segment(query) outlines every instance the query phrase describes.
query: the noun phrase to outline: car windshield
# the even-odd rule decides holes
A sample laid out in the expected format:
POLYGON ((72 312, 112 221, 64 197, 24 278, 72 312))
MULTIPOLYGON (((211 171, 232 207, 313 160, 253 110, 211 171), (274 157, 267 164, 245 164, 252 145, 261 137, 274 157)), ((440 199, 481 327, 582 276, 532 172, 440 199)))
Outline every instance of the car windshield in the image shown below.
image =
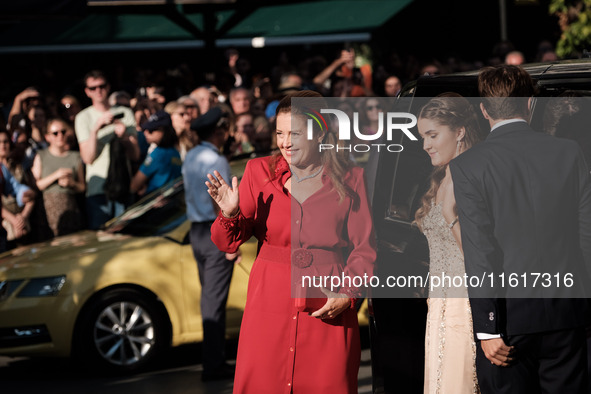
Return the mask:
POLYGON ((130 207, 121 215, 106 223, 104 230, 108 232, 128 234, 136 236, 150 236, 161 235, 169 232, 174 229, 187 220, 183 179, 181 177, 170 182, 146 196, 130 207))

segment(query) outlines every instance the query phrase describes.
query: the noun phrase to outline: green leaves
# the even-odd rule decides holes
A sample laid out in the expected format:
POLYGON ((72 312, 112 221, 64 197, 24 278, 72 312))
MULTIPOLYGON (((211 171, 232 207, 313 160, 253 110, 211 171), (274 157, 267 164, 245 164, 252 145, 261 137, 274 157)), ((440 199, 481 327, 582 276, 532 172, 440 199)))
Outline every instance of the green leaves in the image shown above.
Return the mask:
POLYGON ((584 50, 591 47, 591 0, 551 0, 549 6, 549 13, 558 17, 558 22, 562 31, 562 35, 557 43, 556 48, 557 55, 562 58, 575 56, 579 54, 584 50))

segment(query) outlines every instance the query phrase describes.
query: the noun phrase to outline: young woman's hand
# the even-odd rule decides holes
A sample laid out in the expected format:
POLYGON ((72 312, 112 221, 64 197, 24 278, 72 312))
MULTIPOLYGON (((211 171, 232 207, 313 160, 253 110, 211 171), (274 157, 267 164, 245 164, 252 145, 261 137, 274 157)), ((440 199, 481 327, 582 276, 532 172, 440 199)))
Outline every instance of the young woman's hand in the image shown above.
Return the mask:
POLYGON ((239 202, 238 181, 236 177, 232 177, 232 186, 228 185, 221 175, 218 171, 214 171, 214 174, 207 174, 208 179, 205 183, 208 188, 208 193, 220 208, 224 216, 228 217, 232 217, 237 215, 239 211, 239 202))

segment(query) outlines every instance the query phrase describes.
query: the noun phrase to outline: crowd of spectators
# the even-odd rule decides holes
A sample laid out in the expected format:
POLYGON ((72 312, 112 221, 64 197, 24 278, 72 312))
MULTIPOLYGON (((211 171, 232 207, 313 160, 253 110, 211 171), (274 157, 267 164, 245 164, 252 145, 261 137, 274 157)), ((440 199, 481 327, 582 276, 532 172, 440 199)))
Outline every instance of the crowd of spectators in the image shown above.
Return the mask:
MULTIPOLYGON (((508 43, 500 43, 486 62, 465 63, 450 58, 443 62, 436 60, 420 63, 410 58, 403 61, 393 53, 385 64, 374 64, 363 54, 362 47, 345 47, 331 59, 316 57, 295 62, 282 58, 268 70, 253 70, 237 50, 226 51, 227 66, 206 83, 194 84, 171 77, 182 73, 182 68, 161 75, 148 72, 135 87, 131 83, 111 85, 109 76, 99 69, 74 77, 84 82, 84 98, 65 89, 63 94, 45 92, 41 87, 29 86, 16 95, 8 109, 0 119, 0 161, 21 182, 36 192, 34 208, 30 205, 22 206, 3 200, 3 223, 14 245, 44 240, 86 228, 96 229, 107 220, 121 213, 124 208, 170 179, 180 175, 180 167, 188 152, 199 143, 198 134, 192 126, 199 117, 216 107, 227 113, 229 138, 222 152, 228 158, 269 154, 275 146, 274 133, 275 109, 283 96, 297 90, 310 89, 332 97, 395 97, 407 82, 425 74, 433 75, 478 69, 484 65, 507 62, 557 60, 552 46, 542 41, 535 59, 527 59, 508 43), (118 184, 111 177, 113 171, 126 174, 122 190, 110 190, 118 184), (8 146, 2 145, 4 136, 8 146)), ((369 100, 359 109, 370 122, 370 129, 381 102, 369 100)))

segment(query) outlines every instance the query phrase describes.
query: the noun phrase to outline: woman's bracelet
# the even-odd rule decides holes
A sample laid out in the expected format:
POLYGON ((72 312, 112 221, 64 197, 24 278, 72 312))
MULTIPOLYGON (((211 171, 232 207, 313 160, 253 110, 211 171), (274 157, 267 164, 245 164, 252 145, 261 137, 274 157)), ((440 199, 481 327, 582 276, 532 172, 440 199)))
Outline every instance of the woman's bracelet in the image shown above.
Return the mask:
POLYGON ((456 216, 457 217, 453 220, 451 224, 449 224, 449 229, 452 229, 454 225, 458 222, 458 217, 456 216))
POLYGON ((240 213, 240 207, 235 214, 231 215, 226 215, 222 209, 221 212, 222 216, 228 219, 232 219, 237 217, 240 213))

